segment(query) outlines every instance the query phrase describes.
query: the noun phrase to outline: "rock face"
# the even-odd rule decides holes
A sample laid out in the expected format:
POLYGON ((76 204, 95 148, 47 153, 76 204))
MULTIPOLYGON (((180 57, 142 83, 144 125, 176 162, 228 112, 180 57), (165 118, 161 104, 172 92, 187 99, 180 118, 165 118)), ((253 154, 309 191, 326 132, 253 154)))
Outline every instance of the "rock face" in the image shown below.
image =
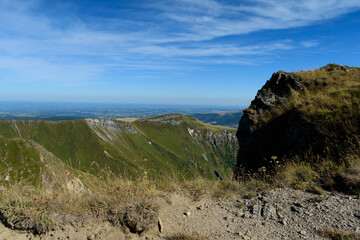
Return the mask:
POLYGON ((210 145, 214 146, 214 147, 222 145, 234 146, 235 145, 236 147, 236 138, 235 134, 226 130, 215 132, 208 130, 203 130, 188 128, 188 131, 192 138, 198 142, 203 141, 210 145))
MULTIPOLYGON (((296 100, 299 98, 304 98, 305 95, 316 98, 318 93, 327 94, 330 90, 337 91, 336 84, 342 84, 344 92, 349 91, 344 79, 351 77, 352 84, 357 81, 355 75, 358 74, 359 69, 346 67, 341 65, 331 64, 313 71, 294 73, 288 73, 281 71, 274 74, 259 91, 249 107, 245 110, 238 127, 237 136, 240 148, 238 154, 237 163, 234 170, 235 178, 239 178, 250 172, 256 171, 263 166, 267 167, 272 165, 271 160, 276 159, 280 161, 283 159, 289 159, 300 154, 309 153, 322 156, 329 154, 335 155, 336 149, 333 152, 325 143, 330 142, 329 138, 329 134, 324 134, 317 123, 315 118, 308 117, 317 114, 316 104, 312 107, 314 114, 309 114, 308 110, 304 110, 307 105, 312 106, 311 98, 308 102, 296 100)), ((350 96, 349 98, 352 103, 345 107, 356 113, 358 108, 358 100, 350 96)), ((335 112, 334 107, 329 107, 325 117, 330 119, 336 115, 330 112, 335 112)), ((323 122, 324 117, 324 113, 322 112, 316 116, 323 122)), ((358 124, 355 118, 351 123, 355 130, 358 124)), ((344 115, 341 108, 339 106, 339 117, 344 115)), ((338 124, 335 119, 333 125, 338 124)), ((359 91, 354 88, 353 92, 359 91)), ((330 125, 322 124, 326 127, 330 125)), ((339 138, 340 133, 336 133, 339 138)), ((345 126, 350 123, 342 124, 345 126)), ((323 100, 322 104, 326 105, 323 100)))
POLYGON ((302 130, 299 113, 295 111, 290 114, 287 119, 289 121, 282 121, 277 128, 279 131, 282 127, 283 130, 272 137, 276 138, 272 143, 268 142, 270 146, 265 142, 261 140, 257 134, 263 126, 263 122, 259 121, 261 115, 266 111, 271 111, 271 109, 280 104, 284 104, 292 93, 292 91, 303 91, 304 89, 303 85, 297 80, 288 74, 282 71, 275 73, 258 92, 255 98, 251 103, 250 107, 245 110, 243 116, 240 121, 238 130, 236 134, 239 142, 240 148, 238 155, 238 161, 235 170, 236 177, 242 171, 248 172, 249 170, 258 168, 262 166, 264 157, 270 156, 278 154, 273 147, 275 146, 276 142, 281 141, 285 143, 290 143, 297 140, 302 130), (291 129, 281 124, 292 125, 291 129), (278 135, 282 135, 280 140, 278 135), (268 155, 269 151, 273 153, 269 154, 268 155))

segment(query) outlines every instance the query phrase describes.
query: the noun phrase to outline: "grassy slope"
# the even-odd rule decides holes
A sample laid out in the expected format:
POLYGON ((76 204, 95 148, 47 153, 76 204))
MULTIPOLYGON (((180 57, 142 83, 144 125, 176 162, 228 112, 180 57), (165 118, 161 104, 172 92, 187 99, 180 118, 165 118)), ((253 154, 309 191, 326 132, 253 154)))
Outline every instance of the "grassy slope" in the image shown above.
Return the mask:
MULTIPOLYGON (((83 171, 96 172, 106 166, 110 168, 113 172, 118 173, 130 178, 148 173, 151 177, 158 178, 164 175, 178 177, 184 174, 185 178, 200 174, 210 178, 214 178, 214 169, 226 176, 228 176, 235 161, 236 146, 233 146, 234 151, 230 152, 224 146, 213 149, 210 145, 200 141, 199 143, 192 139, 187 129, 189 127, 218 132, 225 129, 204 124, 192 118, 178 115, 185 120, 182 124, 175 126, 168 124, 158 126, 156 122, 138 121, 131 125, 117 120, 112 120, 120 130, 116 131, 110 131, 98 125, 95 129, 98 133, 109 137, 112 141, 106 141, 98 136, 95 131, 91 129, 85 120, 80 120, 53 122, 32 120, 0 121, 0 134, 4 143, 8 143, 8 148, 2 150, 3 154, 14 154, 18 157, 7 158, 14 164, 20 162, 29 162, 31 158, 37 163, 30 172, 40 171, 41 165, 39 153, 30 153, 18 147, 13 150, 9 147, 30 140, 34 141, 56 156, 69 166, 83 171), (133 134, 126 129, 130 126, 135 127, 138 132, 133 134), (202 153, 206 153, 210 163, 204 160, 202 153)), ((235 129, 226 129, 234 133, 235 129)))
POLYGON ((294 95, 287 105, 287 109, 296 109, 302 113, 305 120, 314 127, 315 131, 321 136, 319 146, 327 146, 329 150, 327 150, 328 157, 338 162, 342 162, 346 160, 348 154, 360 154, 360 68, 351 68, 347 71, 339 70, 335 70, 329 71, 323 68, 311 71, 303 71, 291 74, 296 78, 299 79, 306 88, 305 94, 301 95, 294 95))
POLYGON ((1 177, 0 181, 2 185, 7 185, 8 181, 4 179, 8 176, 8 180, 12 182, 14 179, 25 178, 30 182, 35 182, 35 179, 39 179, 40 173, 40 168, 44 167, 44 164, 39 161, 40 157, 39 153, 33 148, 29 142, 19 139, 10 139, 0 138, 0 169, 1 169, 0 173, 1 177))
POLYGON ((48 151, 40 145, 31 140, 29 140, 18 138, 7 138, 1 137, 0 140, 0 185, 5 186, 10 186, 19 181, 35 186, 39 186, 41 182, 45 181, 50 185, 48 186, 55 184, 54 180, 58 178, 61 179, 62 184, 64 181, 65 170, 69 170, 70 173, 76 171, 70 167, 66 167, 64 163, 53 154, 48 151))
MULTIPOLYGON (((20 132, 22 138, 26 139, 30 139, 40 144, 68 164, 81 170, 88 170, 91 163, 95 160, 101 166, 105 166, 105 162, 109 166, 115 166, 115 161, 104 155, 104 151, 96 135, 93 134, 89 129, 85 121, 80 120, 72 121, 50 122, 44 121, 22 120, 20 121, 16 121, 16 125, 20 132)), ((2 135, 8 137, 20 137, 16 130, 14 130, 14 121, 0 121, 0 130, 2 135)))
POLYGON ((255 120, 263 125, 256 132, 257 142, 261 144, 261 149, 269 149, 267 157, 278 156, 278 160, 284 157, 283 162, 278 166, 274 162, 270 167, 280 167, 280 173, 278 177, 283 180, 289 178, 292 185, 319 180, 324 188, 355 193, 360 193, 360 172, 359 168, 360 158, 360 68, 336 69, 329 70, 329 66, 311 71, 304 71, 293 73, 288 73, 301 83, 305 87, 305 91, 301 92, 293 91, 289 99, 285 104, 272 107, 270 110, 265 111, 255 120), (295 111, 298 113, 298 119, 307 130, 303 132, 311 137, 309 144, 303 146, 302 151, 298 151, 297 146, 288 147, 282 140, 281 126, 286 126, 289 121, 289 115, 295 111), (274 148, 278 152, 271 152, 274 148), (284 150, 280 148, 286 146, 284 150))
POLYGON ((307 154, 315 153, 315 157, 321 152, 323 156, 338 162, 342 162, 348 153, 359 153, 360 139, 360 68, 348 68, 348 71, 340 70, 334 70, 328 71, 325 67, 311 71, 288 73, 301 83, 305 88, 305 92, 298 92, 294 91, 285 104, 272 107, 270 110, 265 111, 255 120, 262 123, 262 130, 257 134, 263 138, 270 137, 266 140, 271 146, 276 139, 271 140, 272 136, 276 136, 277 130, 284 120, 284 125, 288 121, 287 116, 294 111, 298 112, 304 125, 313 132, 312 147, 307 154))
MULTIPOLYGON (((216 133, 225 130, 234 132, 234 129, 222 127, 217 127, 203 123, 189 116, 179 116, 179 120, 183 120, 184 122, 178 125, 165 124, 161 122, 147 121, 138 121, 134 123, 136 127, 155 144, 161 146, 173 155, 171 159, 163 159, 166 161, 171 161, 176 162, 185 175, 190 174, 191 176, 191 171, 194 167, 203 175, 210 177, 214 177, 214 170, 221 172, 223 174, 228 175, 225 169, 231 169, 234 163, 236 149, 232 150, 226 145, 214 147, 202 140, 197 141, 192 138, 188 131, 188 128, 200 130, 200 135, 204 136, 209 130, 216 133), (209 163, 203 158, 203 153, 207 156, 209 163)), ((155 118, 149 118, 150 120, 155 118)))

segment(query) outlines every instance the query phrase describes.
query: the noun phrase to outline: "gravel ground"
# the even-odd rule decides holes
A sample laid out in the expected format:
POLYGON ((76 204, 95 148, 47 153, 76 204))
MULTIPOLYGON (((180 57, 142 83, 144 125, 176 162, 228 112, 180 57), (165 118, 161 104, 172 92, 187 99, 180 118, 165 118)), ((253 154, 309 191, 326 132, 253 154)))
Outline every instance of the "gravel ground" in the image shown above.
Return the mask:
POLYGON ((298 239, 327 239, 319 236, 319 231, 328 227, 338 230, 360 233, 360 203, 359 196, 351 196, 338 193, 327 193, 323 195, 318 195, 294 189, 276 189, 264 194, 258 194, 250 199, 240 195, 230 200, 221 200, 205 196, 195 202, 191 197, 176 193, 172 193, 165 197, 160 197, 155 201, 159 206, 159 218, 161 222, 161 233, 158 226, 139 236, 103 220, 91 218, 77 222, 69 222, 41 237, 22 232, 9 229, 0 224, 0 239, 110 239, 124 239, 128 240, 137 239, 169 239, 176 234, 185 234, 204 236, 210 239, 255 239, 259 240, 298 239))

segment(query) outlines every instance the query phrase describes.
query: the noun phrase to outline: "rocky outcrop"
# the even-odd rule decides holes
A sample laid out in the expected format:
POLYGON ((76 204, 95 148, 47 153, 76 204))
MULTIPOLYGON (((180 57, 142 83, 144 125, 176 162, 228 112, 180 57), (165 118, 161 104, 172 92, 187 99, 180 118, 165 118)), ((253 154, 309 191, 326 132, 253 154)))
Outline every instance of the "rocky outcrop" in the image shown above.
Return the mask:
MULTIPOLYGON (((329 89, 330 87, 336 91, 338 86, 331 86, 339 83, 344 90, 344 94, 348 94, 348 87, 345 78, 354 77, 346 74, 350 74, 352 68, 334 64, 330 64, 317 70, 307 72, 295 73, 288 73, 281 71, 275 73, 258 92, 251 104, 244 112, 244 114, 239 123, 237 134, 240 148, 238 154, 237 164, 235 167, 235 178, 239 178, 248 173, 256 171, 263 166, 271 168, 271 161, 275 156, 278 161, 289 159, 307 154, 315 156, 320 156, 331 155, 338 159, 340 154, 337 148, 331 149, 330 142, 336 139, 340 142, 344 142, 338 132, 326 133, 321 128, 331 127, 329 122, 334 118, 334 114, 330 113, 338 106, 332 106, 326 109, 327 119, 324 120, 323 112, 317 114, 316 105, 312 106, 312 99, 316 98, 318 93, 324 94, 329 94, 330 91, 323 89, 329 89), (304 98, 305 95, 313 97, 305 101, 298 103, 296 98, 304 98), (310 115, 308 110, 304 110, 306 105, 314 112, 314 117, 310 115), (317 119, 322 121, 323 125, 317 124, 317 119), (332 80, 342 81, 344 82, 337 82, 332 80)), ((349 106, 354 109, 355 114, 358 107, 357 100, 349 97, 354 104, 349 106)), ((343 109, 340 107, 335 110, 339 112, 339 116, 343 116, 343 109)), ((358 124, 354 118, 351 123, 346 123, 354 126, 358 124)), ((333 128, 338 123, 334 119, 333 128)), ((326 103, 322 102, 323 106, 327 107, 326 103)), ((345 119, 343 125, 346 126, 345 121, 350 122, 345 119)), ((317 101, 325 101, 318 98, 317 101)))
MULTIPOLYGON (((289 114, 286 120, 279 122, 279 126, 275 127, 279 132, 277 133, 273 132, 274 141, 268 142, 264 142, 258 134, 264 125, 261 119, 261 115, 268 111, 270 111, 277 106, 285 103, 293 91, 304 91, 304 86, 298 80, 286 73, 281 71, 274 74, 258 92, 255 98, 251 103, 250 107, 245 110, 243 116, 240 121, 238 130, 236 135, 238 139, 240 148, 238 155, 238 161, 235 170, 235 175, 239 176, 241 170, 246 172, 259 168, 264 164, 263 159, 265 157, 270 157, 273 155, 278 155, 274 148, 276 142, 280 141, 289 143, 296 142, 302 130, 302 126, 299 114, 295 111, 289 114)), ((282 145, 284 147, 288 146, 282 145)))
POLYGON ((199 141, 203 141, 210 145, 215 146, 213 147, 224 145, 235 146, 237 145, 236 141, 236 137, 235 134, 227 130, 220 131, 218 132, 214 132, 209 130, 199 129, 193 129, 189 127, 188 132, 194 140, 199 141))
POLYGON ((266 111, 276 106, 285 102, 291 94, 291 90, 303 91, 303 87, 301 83, 289 75, 282 71, 273 74, 270 80, 268 80, 261 90, 259 90, 255 98, 251 103, 250 107, 245 110, 243 115, 240 121, 238 130, 237 135, 240 145, 243 148, 248 146, 254 141, 253 134, 258 127, 263 123, 259 121, 260 115, 266 111))

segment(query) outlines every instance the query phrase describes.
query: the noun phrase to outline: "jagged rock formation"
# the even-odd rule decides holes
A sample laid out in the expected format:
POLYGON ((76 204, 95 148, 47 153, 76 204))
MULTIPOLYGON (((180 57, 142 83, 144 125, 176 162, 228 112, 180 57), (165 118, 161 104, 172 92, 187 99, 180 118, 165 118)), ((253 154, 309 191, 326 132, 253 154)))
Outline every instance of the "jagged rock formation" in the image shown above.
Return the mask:
POLYGON ((225 130, 219 132, 215 132, 208 130, 203 130, 188 128, 188 131, 192 138, 197 141, 201 140, 215 147, 218 145, 228 145, 231 147, 233 146, 235 141, 236 141, 236 135, 232 132, 225 130))
POLYGON ((308 161, 313 161, 312 157, 318 159, 329 157, 336 161, 341 161, 343 150, 350 152, 358 147, 359 125, 359 90, 360 84, 359 80, 360 72, 359 68, 352 68, 334 64, 330 64, 317 70, 294 73, 288 73, 281 71, 275 73, 258 92, 251 104, 244 112, 239 124, 237 135, 240 147, 235 172, 235 179, 247 173, 254 171, 264 166, 272 168, 271 160, 276 158, 278 161, 282 161, 306 156, 308 161))

